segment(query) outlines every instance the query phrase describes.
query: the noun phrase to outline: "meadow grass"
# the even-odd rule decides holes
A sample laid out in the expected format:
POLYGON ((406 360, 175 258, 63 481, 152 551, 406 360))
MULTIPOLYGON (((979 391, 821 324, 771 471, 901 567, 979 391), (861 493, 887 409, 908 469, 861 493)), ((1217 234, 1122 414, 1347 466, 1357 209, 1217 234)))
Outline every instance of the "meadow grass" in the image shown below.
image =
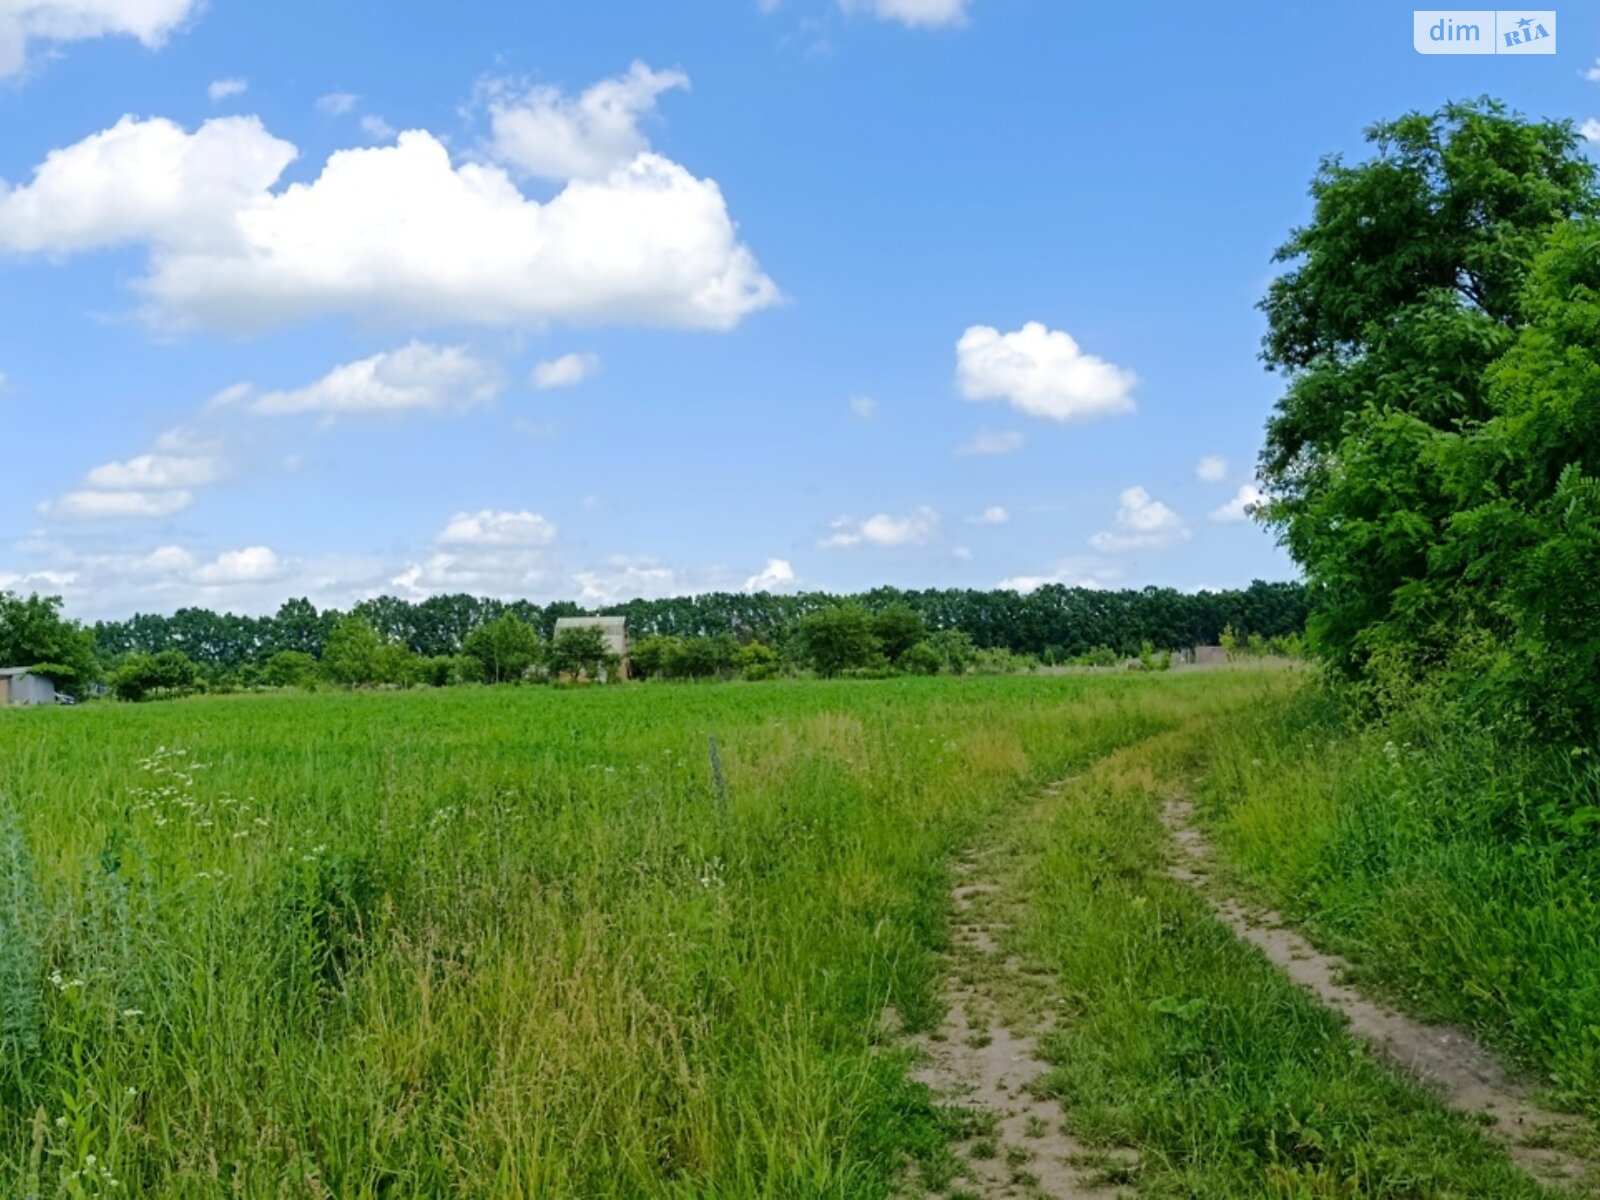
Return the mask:
POLYGON ((955 850, 1028 790, 1137 740, 1249 702, 1260 677, 1233 672, 1152 678, 1017 678, 596 689, 470 689, 402 694, 245 697, 0 715, 0 1195, 869 1197, 890 1195, 908 1159, 942 1154, 949 1125, 880 1030, 886 1005, 917 1030, 936 1020, 937 953, 947 939, 948 865, 955 850), (707 737, 718 737, 726 793, 710 780, 707 737))
POLYGON ((1319 942, 1356 962, 1360 980, 1418 1014, 1465 1024, 1533 1072, 1554 1099, 1600 1120, 1600 767, 1592 753, 1539 750, 1513 739, 1513 731, 1481 728, 1423 702, 1374 727, 1353 720, 1336 695, 1310 685, 1294 698, 1219 736, 1201 810, 1241 882, 1289 914, 1319 942))
MULTIPOLYGON (((1138 1196, 1235 1200, 1250 1197, 1306 1198, 1539 1197, 1552 1194, 1512 1165, 1473 1123, 1374 1059, 1344 1031, 1342 1020, 1293 985, 1256 950, 1234 937, 1193 888, 1167 875, 1170 847, 1160 815, 1163 803, 1192 784, 1222 729, 1241 720, 1238 711, 1222 720, 1197 720, 1108 754, 997 835, 1003 954, 1016 954, 1020 973, 989 968, 986 978, 1002 1017, 1046 1023, 1041 1048, 1053 1068, 1033 1086, 1062 1101, 1068 1128, 1090 1148, 1081 1165, 1089 1176, 1135 1188, 1138 1196)), ((1284 687, 1264 687, 1250 714, 1282 701, 1284 687)))

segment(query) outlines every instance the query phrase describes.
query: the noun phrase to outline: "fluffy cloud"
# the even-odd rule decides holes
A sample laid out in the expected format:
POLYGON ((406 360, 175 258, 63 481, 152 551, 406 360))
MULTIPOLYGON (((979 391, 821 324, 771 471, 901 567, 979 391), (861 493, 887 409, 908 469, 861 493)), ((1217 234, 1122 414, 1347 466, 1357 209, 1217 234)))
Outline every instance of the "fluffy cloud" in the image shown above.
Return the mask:
POLYGON ((1600 82, 1600 58, 1597 58, 1594 64, 1583 72, 1583 77, 1592 82, 1600 82))
POLYGON ((57 519, 77 521, 130 519, 157 519, 170 516, 188 507, 192 500, 192 493, 185 489, 164 490, 84 490, 69 492, 55 500, 42 503, 38 508, 42 515, 57 519))
POLYGON ((1590 118, 1583 122, 1579 129, 1580 134, 1588 143, 1600 143, 1600 119, 1590 118))
POLYGON ((1209 513, 1209 520, 1224 523, 1235 523, 1249 520, 1254 509, 1267 501, 1267 496, 1260 488, 1252 484, 1240 486, 1232 500, 1209 513))
POLYGON ((248 80, 241 78, 229 78, 212 81, 207 90, 208 98, 214 103, 243 94, 248 90, 248 80))
POLYGON ((1018 576, 1000 581, 996 587, 1028 594, 1046 585, 1058 585, 1071 588, 1103 589, 1116 583, 1121 577, 1121 572, 1095 558, 1068 559, 1053 570, 1043 574, 1018 576))
POLYGON ((257 117, 218 117, 189 132, 169 120, 124 117, 115 126, 48 155, 27 184, 0 187, 0 250, 62 256, 126 243, 148 247, 147 273, 138 282, 148 319, 165 324, 251 331, 330 313, 407 323, 447 322, 528 328, 559 321, 725 330, 779 299, 778 289, 739 240, 719 186, 654 153, 640 153, 602 178, 574 180, 545 202, 526 197, 500 165, 453 161, 444 143, 426 131, 402 132, 395 144, 337 151, 312 181, 275 189, 298 150, 268 133, 257 117))
POLYGON ((572 577, 579 587, 578 603, 593 606, 610 605, 637 598, 649 599, 677 595, 682 589, 675 571, 653 559, 618 556, 611 559, 603 568, 580 571, 572 577))
POLYGON ((1228 472, 1228 463, 1223 457, 1216 455, 1210 455, 1200 459, 1196 466, 1196 477, 1204 482, 1213 484, 1225 482, 1228 472))
POLYGON ((210 455, 145 454, 120 462, 109 463, 90 469, 85 482, 93 489, 107 491, 158 491, 206 486, 222 478, 223 468, 220 460, 210 455))
POLYGON ((624 75, 597 83, 574 99, 547 85, 517 93, 503 83, 490 87, 491 156, 526 176, 557 181, 604 179, 626 166, 650 146, 638 125, 655 110, 657 98, 667 90, 689 87, 688 75, 676 70, 658 71, 636 61, 624 75))
POLYGON ((1009 523, 1010 514, 1003 506, 994 505, 986 508, 982 513, 970 519, 973 524, 997 526, 1009 523))
POLYGON ((180 426, 158 436, 153 452, 96 466, 86 473, 82 488, 37 506, 42 515, 59 520, 80 521, 165 518, 188 507, 193 501, 193 490, 219 482, 229 474, 230 466, 224 455, 225 442, 204 435, 192 427, 180 426))
POLYGON ((864 545, 887 547, 924 544, 937 532, 940 520, 938 512, 927 506, 921 506, 905 516, 898 517, 887 514, 878 514, 861 521, 844 516, 831 525, 834 532, 818 544, 825 548, 846 548, 864 545))
POLYGON ((767 562, 763 570, 747 579, 742 588, 747 593, 769 592, 779 590, 793 585, 798 577, 790 561, 771 557, 767 562))
POLYGON ((204 0, 0 0, 0 78, 15 73, 24 66, 31 41, 72 41, 108 36, 133 36, 149 48, 158 48, 169 34, 200 8, 204 0))
POLYGON ((282 578, 288 573, 288 565, 271 549, 262 545, 236 551, 225 552, 213 561, 193 570, 190 577, 193 582, 203 586, 223 586, 274 581, 282 578))
POLYGON ((501 385, 499 371, 462 347, 438 347, 414 341, 403 347, 334 368, 321 379, 299 390, 268 392, 252 402, 252 411, 268 415, 319 413, 332 417, 470 408, 493 400, 501 385))
MULTIPOLYGON (((186 605, 207 605, 242 612, 272 612, 283 602, 287 580, 292 576, 296 595, 309 594, 319 606, 346 605, 363 596, 362 588, 373 582, 374 565, 347 558, 310 562, 284 558, 266 546, 254 546, 207 556, 175 543, 109 552, 82 552, 71 545, 36 537, 17 547, 43 560, 19 577, 25 586, 63 595, 74 617, 123 619, 135 611, 170 611, 186 605)), ((8 586, 6 574, 0 572, 0 588, 8 586)))
POLYGON ((1124 490, 1119 496, 1119 506, 1112 530, 1095 533, 1090 542, 1099 551, 1116 551, 1143 547, 1165 546, 1189 537, 1191 533, 1181 518, 1164 504, 1150 495, 1143 487, 1136 486, 1124 490))
POLYGON ((911 27, 933 27, 961 25, 965 23, 972 0, 839 0, 841 8, 847 11, 866 11, 879 18, 896 21, 911 27))
POLYGON ((1026 443, 1025 435, 1018 431, 1003 431, 997 432, 981 431, 969 442, 957 447, 956 454, 963 456, 997 456, 1012 453, 1021 449, 1026 443))
POLYGON ((991 326, 971 326, 957 343, 957 383, 964 397, 974 401, 1002 401, 1029 415, 1063 422, 1130 412, 1135 408, 1131 393, 1137 379, 1131 372, 1084 352, 1070 335, 1031 321, 1015 332, 1003 334, 991 326))
POLYGON ((390 589, 419 600, 435 594, 463 592, 503 597, 523 595, 542 587, 550 577, 543 561, 525 553, 464 555, 440 552, 409 566, 390 579, 390 589))
POLYGON ((547 550, 557 541, 558 528, 544 517, 530 511, 482 510, 455 514, 436 538, 437 552, 419 562, 414 562, 389 580, 391 587, 416 599, 439 593, 466 591, 499 596, 525 595, 545 585, 551 576, 547 550))
POLYGON ((528 511, 502 511, 484 510, 476 513, 459 513, 452 517, 438 538, 439 544, 448 546, 543 547, 555 542, 558 532, 555 525, 542 516, 528 511))
POLYGON ((597 372, 600 366, 600 357, 592 353, 569 353, 558 358, 536 364, 532 376, 532 382, 538 390, 548 390, 571 387, 580 384, 597 372))

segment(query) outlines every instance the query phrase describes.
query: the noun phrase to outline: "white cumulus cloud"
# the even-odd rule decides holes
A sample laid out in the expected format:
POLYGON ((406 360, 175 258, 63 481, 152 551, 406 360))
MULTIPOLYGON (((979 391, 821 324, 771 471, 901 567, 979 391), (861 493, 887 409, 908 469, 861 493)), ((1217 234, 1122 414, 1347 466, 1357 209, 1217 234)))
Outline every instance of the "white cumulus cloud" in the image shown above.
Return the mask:
POLYGON ((965 23, 972 0, 839 0, 840 7, 847 11, 864 11, 883 19, 896 21, 911 27, 928 27, 955 26, 965 23))
POLYGON ((435 540, 438 551, 405 567, 390 579, 390 586, 404 595, 419 599, 439 593, 462 592, 506 597, 527 594, 545 587, 550 581, 549 549, 559 537, 557 527, 543 516, 527 510, 484 510, 476 512, 460 512, 451 517, 435 540))
POLYGON ((1212 484, 1221 483, 1226 480, 1228 472, 1228 464, 1225 458, 1217 455, 1209 455, 1200 459, 1196 466, 1196 475, 1201 481, 1212 484))
POLYGON ((674 595, 681 590, 676 571, 654 559, 620 556, 610 559, 603 567, 578 572, 573 577, 579 588, 578 602, 592 606, 606 606, 637 598, 650 599, 674 595))
POLYGON ((1048 572, 1031 575, 1020 575, 1000 581, 997 587, 1028 594, 1048 585, 1057 585, 1070 588, 1104 589, 1122 578, 1119 570, 1094 558, 1076 558, 1064 561, 1048 572))
POLYGON ((198 487, 217 482, 223 474, 222 464, 215 457, 163 454, 145 454, 123 461, 104 464, 91 469, 86 476, 86 482, 91 488, 109 491, 163 490, 198 487))
POLYGON ((626 166, 650 147, 639 123, 655 111, 657 99, 666 90, 689 87, 688 75, 676 70, 657 71, 638 61, 622 76, 601 81, 574 98, 551 86, 538 86, 521 92, 504 83, 491 86, 489 105, 491 133, 489 151, 494 158, 527 176, 556 181, 604 179, 626 166))
POLYGON ((905 516, 878 514, 859 521, 845 516, 832 523, 833 532, 819 543, 823 548, 847 548, 862 545, 893 547, 926 543, 937 531, 940 521, 939 514, 929 506, 921 506, 905 516))
POLYGON ((1590 118, 1584 121, 1578 130, 1580 134, 1588 143, 1600 143, 1600 119, 1590 118))
POLYGON ((533 370, 532 381, 538 390, 549 390, 572 387, 580 384, 597 372, 600 366, 600 358, 595 353, 571 353, 537 364, 533 370))
POLYGON ((1177 513, 1155 498, 1143 487, 1135 486, 1124 490, 1119 497, 1119 505, 1112 530, 1095 533, 1090 542, 1099 551, 1116 551, 1143 547, 1165 546, 1189 537, 1191 532, 1177 513))
POLYGON ((790 561, 770 557, 762 571, 748 578, 743 585, 743 590, 748 593, 770 592, 794 585, 797 575, 790 561))
POLYGON ((1132 372, 1082 351, 1078 343, 1064 331, 1052 331, 1039 322, 1028 322, 1018 331, 1003 334, 991 326, 972 326, 957 341, 957 383, 964 397, 974 401, 1001 401, 1028 415, 1064 422, 1131 412, 1135 408, 1131 392, 1137 380, 1132 372))
POLYGON ((1258 486, 1251 484, 1240 486, 1232 500, 1209 513, 1210 520, 1222 523, 1235 523, 1249 520, 1254 509, 1267 501, 1267 496, 1258 486))
POLYGON ((152 49, 160 46, 164 39, 201 7, 204 0, 0 0, 0 78, 15 73, 24 67, 31 41, 63 42, 110 36, 130 36, 152 49))
POLYGON ((657 154, 643 152, 601 178, 575 179, 545 202, 524 196, 502 166, 454 161, 445 144, 427 131, 403 131, 394 144, 339 150, 310 182, 277 187, 298 149, 268 133, 257 117, 218 117, 190 132, 168 120, 124 117, 113 127, 50 153, 25 185, 0 185, 0 250, 58 257, 128 243, 148 248, 147 271, 137 282, 147 318, 160 324, 251 331, 332 313, 411 324, 448 323, 535 328, 557 321, 725 330, 781 297, 737 233, 718 185, 657 154))
POLYGON ((459 513, 452 517, 437 539, 440 544, 450 546, 505 546, 538 547, 548 546, 555 540, 558 531, 552 523, 542 516, 528 511, 504 511, 484 510, 476 513, 459 513))
POLYGON ((189 506, 193 499, 191 491, 181 489, 155 491, 141 490, 83 490, 66 493, 57 499, 40 504, 40 514, 57 519, 89 521, 93 520, 156 519, 170 516, 189 506))
POLYGON ((256 546, 240 550, 225 552, 212 561, 193 570, 190 576, 193 582, 206 586, 220 586, 264 582, 282 578, 289 568, 272 549, 264 546, 256 546))
POLYGON ((252 403, 253 412, 270 415, 318 413, 331 417, 369 415, 410 411, 435 411, 467 408, 490 402, 498 393, 501 383, 499 371, 463 347, 439 347, 415 341, 400 348, 336 367, 321 379, 298 390, 267 392, 252 403))
POLYGON ((214 103, 243 94, 248 90, 248 81, 243 78, 227 78, 213 81, 207 88, 208 98, 214 103))

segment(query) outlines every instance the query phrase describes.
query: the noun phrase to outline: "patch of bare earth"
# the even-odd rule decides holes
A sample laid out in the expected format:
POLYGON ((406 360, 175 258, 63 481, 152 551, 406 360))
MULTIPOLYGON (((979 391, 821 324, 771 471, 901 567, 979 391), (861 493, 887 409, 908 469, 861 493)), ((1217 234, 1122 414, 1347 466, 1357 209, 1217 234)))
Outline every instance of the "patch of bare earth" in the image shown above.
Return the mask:
MULTIPOLYGON (((1038 1050, 1038 1040, 1049 1028, 1047 988, 1018 958, 1004 954, 1005 910, 1020 899, 1005 895, 995 859, 1005 851, 996 849, 972 855, 957 865, 952 900, 957 922, 942 995, 947 1014, 938 1032, 918 1040, 925 1060, 915 1075, 945 1102, 970 1113, 970 1135, 957 1149, 966 1177, 950 1188, 949 1195, 1028 1200, 1103 1200, 1123 1193, 1096 1180, 1128 1164, 1091 1153, 1066 1131, 1059 1102, 1035 1093, 1034 1082, 1050 1068, 1038 1050)), ((1057 789, 1048 789, 1043 799, 1053 798, 1057 789)))
POLYGON ((1163 818, 1181 853, 1169 874, 1201 892, 1219 918, 1238 936, 1259 948, 1285 974, 1347 1019, 1350 1030, 1382 1057, 1436 1092, 1450 1107, 1479 1117, 1487 1135, 1502 1143, 1516 1162, 1547 1183, 1600 1185, 1600 1165, 1572 1147, 1583 1135, 1585 1124, 1574 1116, 1544 1108, 1532 1099, 1532 1090, 1461 1028, 1423 1023, 1371 999, 1344 982, 1350 965, 1339 957, 1320 952, 1273 911, 1247 907, 1215 886, 1211 873, 1212 847, 1196 824, 1191 803, 1176 798, 1165 805, 1163 818))

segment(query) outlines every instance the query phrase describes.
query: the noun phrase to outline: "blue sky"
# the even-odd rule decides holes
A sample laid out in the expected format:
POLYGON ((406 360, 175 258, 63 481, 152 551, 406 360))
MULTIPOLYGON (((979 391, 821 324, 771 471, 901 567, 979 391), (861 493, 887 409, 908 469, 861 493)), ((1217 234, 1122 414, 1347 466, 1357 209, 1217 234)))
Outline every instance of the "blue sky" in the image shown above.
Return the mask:
POLYGON ((419 5, 289 0, 0 0, 0 587, 60 592, 83 618, 205 605, 260 612, 295 594, 338 605, 370 594, 451 591, 598 602, 718 587, 1035 586, 1039 581, 1216 588, 1294 574, 1267 534, 1237 516, 1277 384, 1256 361, 1272 250, 1307 213, 1306 185, 1322 153, 1357 152, 1370 121, 1489 92, 1538 117, 1600 118, 1600 10, 1561 8, 1555 56, 1418 56, 1411 46, 1411 9, 1385 3, 1127 6, 1099 11, 1045 0, 767 0, 419 5))

